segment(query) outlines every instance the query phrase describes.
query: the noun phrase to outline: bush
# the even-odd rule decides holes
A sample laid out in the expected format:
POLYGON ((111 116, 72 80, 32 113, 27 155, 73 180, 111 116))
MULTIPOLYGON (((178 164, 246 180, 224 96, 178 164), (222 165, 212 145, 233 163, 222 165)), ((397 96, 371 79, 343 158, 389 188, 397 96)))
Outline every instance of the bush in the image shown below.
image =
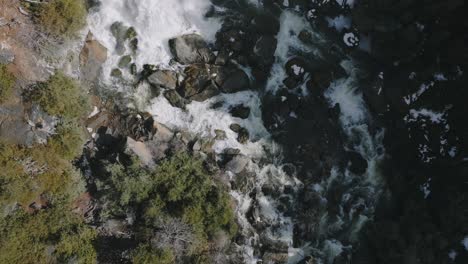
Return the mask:
POLYGON ((76 81, 66 76, 60 72, 55 73, 48 81, 38 84, 32 92, 32 100, 36 102, 48 113, 52 115, 65 117, 65 118, 70 119, 82 117, 86 114, 89 109, 89 103, 86 95, 76 81))
POLYGON ((155 249, 151 248, 151 246, 143 244, 136 249, 133 254, 133 264, 170 264, 175 263, 175 258, 170 250, 162 249, 155 249))
POLYGON ((138 226, 141 232, 140 236, 143 241, 151 240, 153 247, 161 249, 172 249, 178 259, 185 254, 193 256, 198 255, 207 248, 207 242, 220 233, 227 233, 230 239, 237 233, 237 226, 235 222, 229 196, 225 190, 215 182, 204 168, 202 160, 193 157, 185 153, 180 153, 161 163, 156 169, 151 171, 141 167, 135 159, 130 165, 125 166, 117 164, 107 166, 107 170, 110 174, 108 191, 117 193, 107 194, 109 202, 120 201, 112 206, 111 213, 117 213, 114 217, 124 216, 129 206, 139 209, 137 216, 138 226), (190 237, 184 243, 168 237, 180 231, 179 237, 190 237))
POLYGON ((80 263, 96 263, 96 253, 92 243, 96 236, 95 231, 89 227, 85 226, 77 216, 72 214, 65 204, 60 204, 56 207, 41 210, 35 214, 29 214, 21 211, 17 211, 7 216, 0 217, 0 263, 67 263, 67 260, 74 258, 80 263))
POLYGON ((112 184, 119 193, 120 206, 125 206, 131 204, 145 204, 144 210, 147 222, 151 223, 163 215, 181 218, 192 226, 196 234, 203 239, 210 237, 218 231, 223 230, 227 231, 230 235, 234 235, 236 228, 228 194, 212 180, 210 176, 204 168, 202 160, 193 157, 185 153, 181 153, 161 163, 156 170, 151 172, 144 169, 136 161, 126 167, 117 164, 108 167, 111 177, 112 184))
POLYGON ((1 103, 5 101, 10 97, 12 93, 15 80, 14 76, 10 73, 8 71, 6 65, 0 64, 0 103, 1 103))
POLYGON ((38 8, 37 19, 45 31, 57 36, 70 36, 74 34, 86 24, 86 8, 84 0, 52 0, 46 4, 40 4, 38 8))

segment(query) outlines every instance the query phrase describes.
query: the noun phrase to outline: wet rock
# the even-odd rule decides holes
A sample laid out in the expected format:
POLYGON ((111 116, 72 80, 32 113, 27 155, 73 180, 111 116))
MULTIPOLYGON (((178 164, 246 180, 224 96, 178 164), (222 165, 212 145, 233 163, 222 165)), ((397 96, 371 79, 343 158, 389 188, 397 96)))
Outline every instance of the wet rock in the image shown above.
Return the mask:
POLYGON ((81 73, 84 78, 89 81, 93 81, 97 79, 100 75, 102 69, 102 65, 107 59, 107 49, 100 43, 96 40, 91 32, 89 32, 86 38, 85 43, 80 53, 79 60, 80 58, 80 67, 81 73))
POLYGON ((122 71, 119 69, 115 68, 114 70, 113 68, 110 74, 111 77, 116 78, 121 78, 123 75, 122 71))
POLYGON ((226 65, 228 63, 229 59, 229 52, 225 50, 222 50, 218 52, 215 62, 215 65, 222 66, 226 65))
POLYGON ((231 124, 230 127, 230 129, 238 134, 237 141, 242 144, 244 144, 248 142, 249 138, 249 131, 245 128, 241 126, 238 124, 231 124))
POLYGON ((132 59, 130 55, 126 55, 126 56, 121 57, 118 63, 118 67, 121 68, 125 68, 131 63, 132 59))
POLYGON ((245 169, 248 164, 250 160, 249 158, 243 155, 235 155, 225 166, 225 170, 237 174, 241 172, 245 169))
POLYGON ((299 80, 303 78, 307 70, 307 64, 304 59, 297 57, 291 59, 287 62, 285 66, 286 72, 289 76, 299 80))
POLYGON ((147 80, 152 86, 160 87, 170 89, 175 89, 177 86, 178 79, 176 73, 172 71, 168 70, 157 70, 148 77, 147 80))
POLYGON ((264 263, 287 264, 288 262, 289 257, 287 253, 286 253, 267 252, 263 255, 262 261, 263 260, 264 263))
POLYGON ((266 34, 275 35, 277 34, 280 28, 280 23, 278 19, 278 17, 273 14, 269 13, 262 13, 256 15, 253 22, 254 25, 258 31, 266 34))
POLYGON ((222 130, 216 129, 214 130, 215 134, 215 139, 218 140, 222 140, 226 139, 226 132, 222 130))
POLYGON ((359 153, 355 152, 347 152, 347 156, 349 160, 348 163, 349 169, 352 173, 356 174, 361 175, 365 173, 368 167, 367 159, 366 161, 359 153))
POLYGON ((263 64, 268 64, 273 63, 274 59, 274 54, 276 50, 277 42, 277 38, 271 35, 262 35, 257 41, 254 47, 254 54, 261 60, 263 64))
POLYGON ((125 51, 125 40, 127 39, 127 35, 128 27, 127 27, 121 22, 114 22, 111 26, 111 32, 114 37, 116 41, 116 48, 117 54, 122 55, 125 51))
POLYGON ((216 87, 212 82, 210 69, 208 65, 200 64, 196 64, 190 66, 186 68, 184 72, 186 77, 179 88, 177 90, 181 96, 187 99, 198 101, 204 101, 210 98, 219 94, 219 91, 216 87))
POLYGON ((178 108, 185 109, 186 101, 174 90, 168 90, 163 93, 164 97, 168 100, 171 105, 178 108))
POLYGON ((241 104, 235 106, 230 110, 230 114, 234 117, 237 117, 242 119, 246 119, 249 117, 250 113, 250 108, 245 106, 241 104))
POLYGON ((223 93, 235 93, 241 91, 246 90, 250 88, 250 80, 247 74, 243 70, 239 69, 234 66, 229 66, 227 67, 223 67, 217 68, 215 81, 218 86, 223 93))
POLYGON ((205 41, 200 35, 194 34, 188 34, 186 35, 180 36, 169 40, 169 46, 172 53, 176 60, 182 64, 203 63, 212 61, 214 56, 208 47, 207 43, 205 41))

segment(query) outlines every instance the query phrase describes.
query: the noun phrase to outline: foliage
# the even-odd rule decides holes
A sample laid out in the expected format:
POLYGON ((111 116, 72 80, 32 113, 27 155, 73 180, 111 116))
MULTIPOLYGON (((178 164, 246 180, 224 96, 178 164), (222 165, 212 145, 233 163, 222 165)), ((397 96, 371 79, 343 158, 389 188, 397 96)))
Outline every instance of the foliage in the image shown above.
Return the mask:
POLYGON ((72 36, 86 24, 86 8, 84 0, 52 0, 48 3, 38 5, 37 20, 45 31, 57 36, 72 36))
POLYGON ((166 249, 153 249, 150 245, 143 244, 136 249, 133 255, 133 264, 170 264, 175 263, 175 258, 171 251, 166 249))
POLYGON ((77 82, 60 72, 56 72, 48 81, 38 84, 36 88, 32 92, 32 100, 36 102, 48 113, 52 115, 61 116, 68 119, 83 117, 89 108, 89 103, 85 93, 80 87, 77 82))
POLYGON ((48 148, 52 152, 57 154, 67 160, 71 160, 77 157, 82 151, 83 146, 85 142, 85 135, 83 129, 76 122, 72 122, 68 120, 64 120, 56 129, 56 134, 49 140, 48 144, 48 148))
POLYGON ((230 207, 230 199, 227 193, 213 181, 203 166, 202 160, 193 157, 185 153, 181 153, 163 162, 153 171, 149 171, 143 168, 135 161, 127 167, 117 164, 108 167, 113 185, 120 195, 120 205, 139 204, 144 203, 145 218, 148 224, 155 222, 162 214, 180 218, 191 225, 198 236, 204 240, 220 230, 226 230, 229 234, 234 235, 236 231, 236 225, 233 221, 233 213, 230 207))
POLYGON ((1 103, 5 101, 10 97, 12 93, 15 80, 13 75, 12 74, 8 72, 6 65, 0 64, 0 103, 1 103))
POLYGON ((214 181, 203 165, 203 161, 185 153, 179 153, 160 164, 153 170, 143 168, 137 160, 132 160, 130 165, 125 166, 120 164, 108 165, 106 170, 110 173, 109 183, 112 187, 107 189, 117 191, 112 198, 119 202, 113 206, 120 208, 113 212, 125 212, 127 207, 139 208, 138 225, 141 232, 140 236, 146 241, 151 240, 151 246, 155 249, 171 249, 177 258, 186 253, 193 256, 200 255, 207 245, 207 241, 213 238, 218 232, 227 233, 230 239, 237 231, 237 226, 234 221, 234 217, 230 202, 230 198, 226 191, 214 181))
POLYGON ((65 208, 63 204, 59 204, 59 206, 42 210, 35 214, 31 214, 18 210, 4 217, 0 218, 0 263, 44 263, 65 262, 65 260, 75 257, 79 263, 96 263, 96 253, 93 247, 92 242, 96 236, 95 231, 83 224, 81 220, 75 215, 71 213, 69 208, 65 208))

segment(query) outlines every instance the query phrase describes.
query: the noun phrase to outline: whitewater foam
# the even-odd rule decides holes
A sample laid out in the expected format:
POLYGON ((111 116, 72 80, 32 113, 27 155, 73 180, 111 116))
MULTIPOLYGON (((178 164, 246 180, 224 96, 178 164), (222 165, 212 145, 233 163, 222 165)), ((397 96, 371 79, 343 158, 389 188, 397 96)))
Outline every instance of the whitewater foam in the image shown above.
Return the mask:
POLYGON ((134 27, 138 35, 138 45, 139 51, 134 59, 136 64, 140 67, 144 64, 167 65, 172 57, 169 50, 168 43, 169 38, 188 33, 199 33, 208 41, 214 41, 216 32, 220 29, 221 25, 219 20, 215 18, 206 19, 204 15, 209 11, 211 5, 210 0, 103 0, 98 10, 89 14, 88 23, 91 31, 95 36, 109 51, 110 55, 105 65, 104 76, 108 76, 111 69, 117 65, 120 57, 115 50, 116 45, 116 41, 110 30, 111 25, 116 22, 122 22, 125 26, 134 27))

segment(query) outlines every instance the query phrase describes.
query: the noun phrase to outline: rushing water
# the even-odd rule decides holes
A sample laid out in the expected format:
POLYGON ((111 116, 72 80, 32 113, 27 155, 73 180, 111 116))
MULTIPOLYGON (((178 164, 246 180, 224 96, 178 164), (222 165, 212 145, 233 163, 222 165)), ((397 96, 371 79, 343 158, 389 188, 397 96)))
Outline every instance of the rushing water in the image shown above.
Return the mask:
MULTIPOLYGON (((330 218, 325 211, 321 216, 316 240, 304 243, 298 248, 293 247, 294 216, 284 216, 278 208, 279 204, 278 200, 261 192, 264 186, 268 186, 289 199, 294 203, 295 196, 290 192, 286 193, 286 189, 298 190, 305 187, 294 175, 288 175, 283 170, 281 149, 271 138, 261 119, 261 95, 255 91, 246 91, 233 94, 223 94, 202 102, 193 102, 187 106, 187 111, 172 107, 163 96, 155 97, 148 103, 144 100, 135 106, 151 113, 156 120, 173 128, 187 130, 200 136, 215 136, 214 129, 226 130, 227 138, 222 141, 217 141, 214 147, 215 152, 220 153, 226 148, 238 148, 245 155, 253 159, 248 168, 254 173, 254 183, 248 191, 233 190, 231 194, 238 204, 236 213, 244 240, 237 247, 247 263, 256 263, 259 257, 256 250, 266 241, 279 243, 288 247, 289 263, 295 263, 301 260, 307 255, 312 255, 322 263, 332 263, 334 258, 342 252, 350 249, 360 227, 372 217, 374 204, 379 191, 378 163, 382 156, 381 141, 382 133, 370 134, 368 126, 371 121, 358 87, 355 70, 352 62, 343 57, 343 66, 348 72, 349 77, 335 80, 325 94, 331 106, 338 102, 342 109, 340 120, 342 127, 350 140, 347 144, 347 148, 360 153, 370 163, 364 176, 357 177, 348 171, 342 171, 337 167, 332 169, 331 176, 313 187, 326 204, 326 196, 332 185, 337 181, 347 188, 341 200, 339 217, 330 218), (237 142, 237 135, 228 128, 235 121, 250 131, 250 142, 244 145, 237 142), (228 111, 229 107, 241 103, 251 108, 251 116, 245 120, 232 117, 228 111), (248 219, 248 214, 255 208, 255 220, 248 219), (222 107, 214 109, 210 105, 222 102, 222 107), (353 209, 347 213, 342 208, 345 204, 353 209), (264 226, 261 233, 256 229, 258 225, 264 226), (343 241, 343 237, 342 233, 348 233, 343 241), (251 192, 257 193, 252 197, 251 192)), ((115 48, 116 44, 109 27, 116 21, 121 21, 127 26, 133 26, 137 31, 140 44, 135 60, 138 66, 148 63, 171 67, 169 63, 171 57, 167 44, 168 39, 185 33, 196 32, 203 36, 209 41, 213 41, 215 34, 221 27, 221 21, 215 18, 205 19, 203 15, 211 6, 209 0, 102 0, 101 8, 89 16, 90 29, 99 41, 109 49, 110 57, 105 66, 103 79, 104 83, 109 83, 109 72, 117 64, 120 57, 115 48)), ((292 11, 283 11, 280 20, 281 26, 278 35, 278 44, 275 55, 275 61, 266 87, 266 91, 276 91, 285 77, 284 64, 297 51, 310 55, 321 56, 320 48, 329 43, 316 31, 313 36, 316 46, 305 46, 296 38, 301 30, 308 27, 308 21, 292 11)), ((147 87, 143 84, 133 96, 139 99, 146 96, 147 87)), ((261 8, 260 1, 250 1, 253 8, 261 8)), ((303 89, 302 94, 308 93, 303 89)))

